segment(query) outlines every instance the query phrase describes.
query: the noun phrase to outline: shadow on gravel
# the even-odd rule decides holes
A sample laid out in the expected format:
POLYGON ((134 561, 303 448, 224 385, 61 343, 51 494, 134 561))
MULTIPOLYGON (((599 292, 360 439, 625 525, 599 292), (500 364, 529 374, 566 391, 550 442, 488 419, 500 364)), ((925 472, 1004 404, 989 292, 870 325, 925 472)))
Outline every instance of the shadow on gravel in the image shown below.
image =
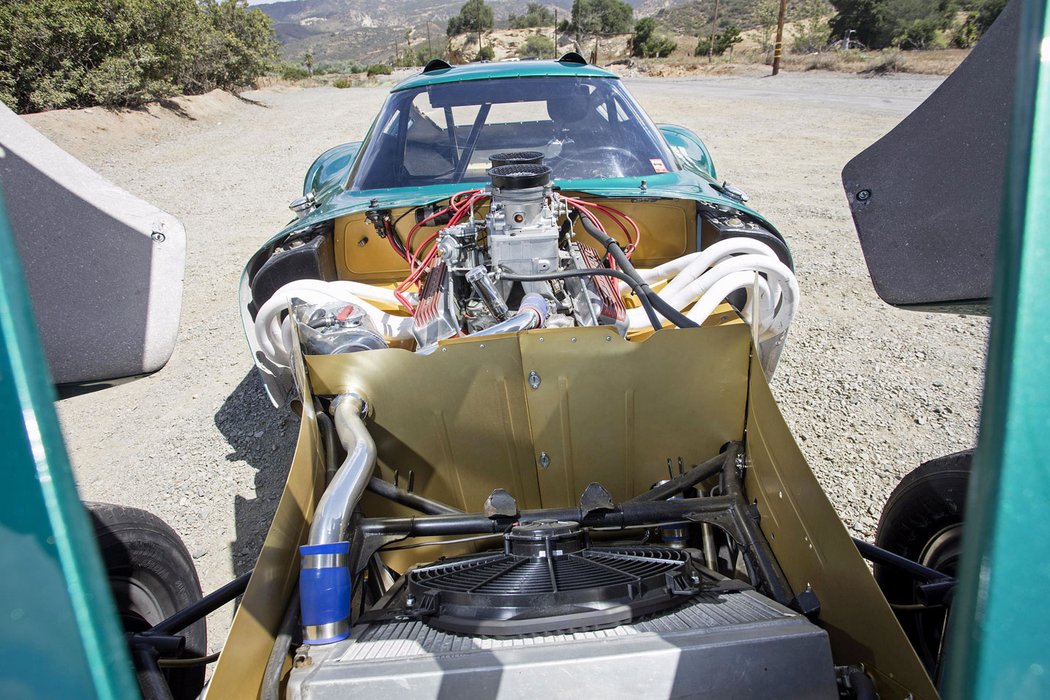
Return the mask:
POLYGON ((262 101, 249 98, 239 93, 230 93, 239 100, 245 103, 256 106, 265 108, 269 108, 272 106, 262 101))
POLYGON ((225 457, 230 462, 244 462, 255 469, 255 498, 235 497, 235 515, 236 539, 231 544, 232 561, 236 576, 246 572, 254 565, 280 498, 294 450, 298 427, 298 418, 292 413, 274 408, 267 397, 257 370, 253 368, 226 399, 214 418, 217 427, 234 450, 225 457))

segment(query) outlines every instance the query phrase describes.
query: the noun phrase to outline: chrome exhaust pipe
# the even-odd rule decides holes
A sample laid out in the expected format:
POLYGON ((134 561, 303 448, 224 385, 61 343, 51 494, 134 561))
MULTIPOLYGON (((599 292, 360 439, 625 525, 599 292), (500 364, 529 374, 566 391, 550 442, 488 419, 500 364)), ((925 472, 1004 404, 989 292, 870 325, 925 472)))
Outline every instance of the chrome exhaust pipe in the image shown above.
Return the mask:
POLYGON ((335 430, 347 454, 317 506, 307 544, 301 547, 300 600, 305 644, 327 644, 346 638, 350 631, 350 610, 351 588, 350 573, 347 567, 350 543, 346 536, 347 525, 365 490, 375 468, 377 457, 376 446, 364 423, 368 402, 359 394, 347 393, 333 400, 335 430))

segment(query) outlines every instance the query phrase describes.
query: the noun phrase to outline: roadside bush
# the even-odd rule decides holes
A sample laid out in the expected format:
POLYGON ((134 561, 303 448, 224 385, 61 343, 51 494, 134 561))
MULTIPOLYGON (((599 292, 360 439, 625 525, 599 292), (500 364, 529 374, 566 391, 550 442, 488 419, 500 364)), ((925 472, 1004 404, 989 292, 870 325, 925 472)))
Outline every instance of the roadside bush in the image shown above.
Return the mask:
POLYGON ((367 67, 366 71, 367 77, 372 77, 380 75, 389 75, 393 72, 390 66, 383 64, 372 64, 367 67))
POLYGON ((669 37, 657 31, 656 21, 652 18, 644 18, 636 23, 632 40, 632 55, 637 57, 654 58, 661 58, 670 55, 677 46, 676 42, 669 37))
POLYGON ((694 51, 694 55, 699 56, 706 56, 709 52, 715 55, 722 55, 734 45, 741 42, 742 38, 740 30, 734 25, 731 25, 724 30, 714 35, 713 50, 712 45, 711 37, 701 37, 694 51))
POLYGON ((495 57, 494 49, 490 46, 483 46, 474 58, 474 62, 481 61, 492 61, 495 57))
POLYGON ((907 49, 922 49, 933 48, 944 22, 941 18, 933 17, 912 20, 907 24, 900 27, 897 34, 893 38, 891 44, 896 47, 907 49))
POLYGON ((540 3, 532 2, 527 4, 525 15, 510 14, 508 20, 509 28, 518 29, 540 27, 553 25, 554 21, 554 16, 551 10, 546 6, 540 3))
MULTIPOLYGON (((296 63, 288 62, 283 62, 278 67, 278 73, 279 77, 285 80, 301 80, 308 77, 308 71, 296 63)), ((318 69, 317 74, 323 74, 318 69)))
POLYGON ((821 51, 826 48, 830 37, 830 29, 825 19, 827 4, 824 0, 803 0, 794 8, 792 13, 796 23, 796 33, 790 47, 794 53, 812 53, 821 51))
POLYGON ((344 77, 340 77, 333 82, 333 86, 340 89, 344 89, 352 87, 353 84, 350 78, 344 77))
POLYGON ((523 44, 518 49, 518 56, 524 58, 530 57, 539 58, 551 57, 555 52, 554 42, 548 37, 538 34, 528 36, 523 44))
POLYGON ((235 89, 250 86, 277 62, 277 44, 270 19, 260 11, 249 9, 242 0, 35 0, 28 2, 0 2, 0 99, 18 112, 98 105, 131 106, 181 93, 199 94, 216 88, 235 89))

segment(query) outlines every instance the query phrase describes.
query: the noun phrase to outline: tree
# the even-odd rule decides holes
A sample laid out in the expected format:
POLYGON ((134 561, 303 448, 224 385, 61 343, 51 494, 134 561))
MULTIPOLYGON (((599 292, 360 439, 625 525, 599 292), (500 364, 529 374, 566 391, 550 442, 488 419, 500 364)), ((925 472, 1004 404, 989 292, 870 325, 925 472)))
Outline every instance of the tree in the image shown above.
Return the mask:
POLYGON ((796 23, 796 34, 793 41, 792 50, 796 53, 810 53, 824 49, 829 42, 830 29, 824 19, 826 12, 827 5, 825 0, 803 0, 795 6, 792 18, 796 23))
POLYGON ((555 47, 553 41, 548 37, 541 34, 534 34, 527 36, 525 41, 518 49, 518 56, 524 58, 544 58, 552 56, 555 52, 555 47))
POLYGON ((743 40, 739 28, 734 25, 730 25, 720 33, 716 33, 713 38, 713 46, 709 37, 701 37, 694 51, 694 55, 699 56, 703 56, 709 53, 716 55, 721 55, 743 40))
POLYGON ((849 30, 855 30, 857 40, 871 48, 883 48, 893 45, 909 48, 921 47, 927 43, 938 33, 949 28, 956 12, 953 0, 831 0, 836 12, 830 21, 832 36, 840 38, 849 30))
POLYGON ((654 58, 660 58, 668 56, 677 46, 676 42, 664 34, 657 31, 656 21, 650 17, 639 20, 635 25, 632 41, 632 54, 639 57, 654 58))
POLYGON ((309 77, 313 77, 314 67, 314 57, 312 51, 307 50, 304 55, 303 63, 306 67, 307 73, 309 77))
POLYGON ((630 32, 633 24, 633 10, 631 6, 620 0, 574 0, 571 15, 570 29, 578 36, 589 34, 620 34, 630 32))
POLYGON ((779 0, 759 0, 753 8, 752 19, 761 32, 761 38, 760 43, 762 51, 767 53, 773 49, 773 33, 778 23, 779 5, 779 0))
POLYGON ((508 20, 510 27, 516 29, 540 27, 552 25, 554 21, 554 17, 553 12, 543 4, 530 2, 527 6, 525 14, 521 16, 511 13, 508 20))
POLYGON ((460 9, 459 14, 449 19, 447 27, 447 35, 451 37, 466 33, 479 34, 483 31, 492 29, 494 25, 493 10, 482 0, 468 0, 460 9))

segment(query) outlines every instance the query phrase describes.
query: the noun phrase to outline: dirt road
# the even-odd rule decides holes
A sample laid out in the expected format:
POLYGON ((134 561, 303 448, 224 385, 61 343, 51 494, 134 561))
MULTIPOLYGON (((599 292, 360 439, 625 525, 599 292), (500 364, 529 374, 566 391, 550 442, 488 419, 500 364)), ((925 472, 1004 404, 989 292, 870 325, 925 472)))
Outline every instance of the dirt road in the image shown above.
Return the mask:
MULTIPOLYGON (((168 367, 148 379, 60 402, 59 410, 83 497, 150 508, 182 533, 196 561, 206 591, 251 567, 280 494, 297 422, 270 407, 251 368, 238 317, 236 290, 242 266, 254 249, 288 220, 287 202, 300 193, 301 179, 312 159, 328 146, 362 137, 383 99, 384 88, 270 89, 244 95, 250 102, 219 94, 180 103, 182 115, 169 111, 120 116, 99 110, 31 116, 32 124, 115 182, 182 218, 189 238, 182 324, 177 349, 168 367)), ((915 76, 869 79, 846 75, 807 73, 767 78, 631 79, 628 84, 655 121, 681 123, 706 139, 721 176, 750 193, 754 205, 782 229, 793 249, 804 297, 773 387, 808 459, 848 526, 858 535, 871 537, 884 500, 898 478, 924 459, 973 445, 987 324, 981 319, 900 312, 882 305, 871 288, 838 179, 846 160, 890 129, 939 84, 940 79, 915 76)), ((219 648, 230 619, 225 610, 212 618, 212 647, 219 648)))

